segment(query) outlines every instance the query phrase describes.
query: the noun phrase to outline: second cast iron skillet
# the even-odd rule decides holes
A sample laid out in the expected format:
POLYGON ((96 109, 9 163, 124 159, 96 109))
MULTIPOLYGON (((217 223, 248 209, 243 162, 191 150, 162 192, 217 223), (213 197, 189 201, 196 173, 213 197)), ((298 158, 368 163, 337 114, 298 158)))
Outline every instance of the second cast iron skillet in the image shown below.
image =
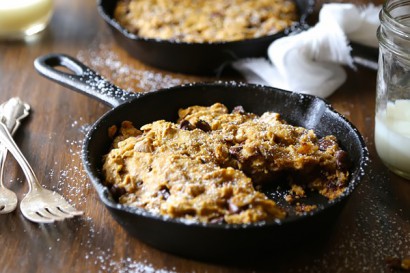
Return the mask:
POLYGON ((201 83, 184 85, 142 94, 128 93, 115 86, 78 61, 68 56, 52 54, 40 57, 35 61, 35 67, 40 74, 62 85, 102 101, 112 108, 95 122, 87 134, 83 144, 82 155, 83 164, 99 197, 115 219, 124 229, 144 242, 160 249, 187 257, 202 259, 222 259, 236 255, 247 255, 264 253, 270 249, 277 249, 312 236, 323 229, 327 229, 337 216, 340 209, 364 176, 368 152, 362 137, 353 125, 323 100, 317 97, 290 92, 270 87, 230 82, 201 83), (230 109, 241 104, 246 111, 261 114, 267 111, 279 112, 285 120, 292 124, 312 129, 320 136, 332 134, 337 137, 341 145, 348 153, 352 163, 350 183, 347 190, 342 196, 331 202, 317 194, 311 194, 302 202, 318 205, 318 210, 298 216, 294 208, 282 200, 287 188, 266 189, 266 194, 285 208, 289 215, 283 221, 242 225, 190 223, 185 221, 152 214, 142 209, 125 206, 115 202, 108 188, 104 186, 101 172, 103 156, 109 152, 112 140, 108 135, 108 128, 114 125, 120 126, 121 121, 130 120, 137 128, 147 123, 161 119, 176 121, 178 109, 194 105, 208 106, 216 102, 223 103, 230 109), (65 67, 73 73, 63 72, 56 67, 65 67))
POLYGON ((115 20, 113 14, 118 0, 97 0, 98 12, 111 29, 114 38, 119 45, 123 48, 132 56, 149 65, 162 69, 175 72, 193 74, 198 74, 219 75, 226 66, 233 61, 243 58, 260 57, 266 56, 267 48, 273 41, 290 33, 307 27, 307 18, 313 12, 315 0, 295 0, 299 14, 299 21, 291 27, 275 34, 253 39, 248 39, 236 41, 207 43, 190 43, 167 40, 153 39, 141 37, 128 31, 115 20))

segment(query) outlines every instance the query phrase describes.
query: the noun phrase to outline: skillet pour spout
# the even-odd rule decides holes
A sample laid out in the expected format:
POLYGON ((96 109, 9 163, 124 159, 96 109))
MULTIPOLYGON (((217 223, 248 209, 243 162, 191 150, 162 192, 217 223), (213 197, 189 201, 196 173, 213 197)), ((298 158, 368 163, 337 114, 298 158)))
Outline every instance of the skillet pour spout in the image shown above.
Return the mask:
POLYGON ((223 260, 229 257, 269 254, 275 249, 283 249, 296 243, 306 242, 310 239, 322 238, 325 233, 338 218, 340 211, 348 198, 358 186, 365 175, 368 158, 368 151, 361 135, 351 123, 323 100, 318 97, 286 91, 271 87, 231 82, 196 83, 172 87, 138 95, 131 94, 111 84, 89 68, 69 56, 56 54, 39 57, 35 62, 35 68, 42 75, 64 86, 104 102, 113 108, 95 122, 85 137, 82 152, 83 165, 100 199, 118 223, 131 234, 144 242, 162 250, 187 257, 205 260, 223 260), (286 210, 289 216, 281 221, 266 222, 242 225, 218 224, 208 224, 184 221, 150 213, 142 209, 125 206, 115 202, 108 189, 104 184, 101 174, 103 156, 110 150, 112 140, 108 134, 108 129, 113 125, 119 126, 123 120, 131 121, 136 128, 145 124, 162 119, 170 121, 176 121, 178 109, 194 105, 209 106, 217 102, 225 104, 230 110, 239 105, 248 111, 259 115, 267 111, 278 112, 288 123, 314 130, 318 136, 335 135, 340 145, 349 155, 351 162, 349 186, 342 195, 330 202, 326 199, 314 194, 305 198, 307 203, 317 205, 317 209, 309 213, 299 214, 295 212, 295 208, 286 204, 283 199, 287 189, 276 189, 266 193, 286 210), (56 66, 64 66, 73 72, 73 74, 57 71, 56 66), (93 79, 84 76, 91 74, 93 79))

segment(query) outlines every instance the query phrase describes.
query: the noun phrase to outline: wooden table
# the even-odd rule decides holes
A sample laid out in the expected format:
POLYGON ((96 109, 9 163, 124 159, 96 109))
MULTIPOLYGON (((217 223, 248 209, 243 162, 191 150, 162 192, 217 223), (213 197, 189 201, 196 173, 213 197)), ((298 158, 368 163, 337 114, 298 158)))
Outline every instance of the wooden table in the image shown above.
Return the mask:
MULTIPOLYGON (((15 139, 45 187, 58 191, 85 213, 82 217, 54 224, 40 225, 29 222, 23 217, 18 209, 12 213, 0 216, 0 272, 221 272, 389 272, 385 258, 410 256, 410 182, 393 175, 382 164, 375 151, 373 138, 376 71, 361 67, 356 72, 348 69, 348 81, 327 100, 339 111, 355 124, 363 135, 369 148, 371 159, 366 177, 349 201, 333 226, 328 226, 330 236, 324 240, 284 254, 259 261, 246 261, 235 264, 223 264, 207 263, 183 258, 159 251, 128 235, 111 217, 99 200, 82 167, 80 156, 81 145, 87 128, 109 108, 98 102, 69 90, 38 76, 33 67, 33 60, 38 56, 49 53, 65 53, 78 58, 121 87, 133 91, 147 91, 191 81, 210 80, 205 78, 169 73, 148 67, 131 58, 115 44, 108 29, 98 15, 93 1, 74 1, 55 0, 55 12, 51 24, 38 40, 29 43, 15 42, 0 42, 0 102, 18 96, 31 105, 31 115, 15 135, 15 139)), ((9 156, 5 180, 7 187, 15 191, 21 200, 28 188, 22 172, 15 161, 9 156)))

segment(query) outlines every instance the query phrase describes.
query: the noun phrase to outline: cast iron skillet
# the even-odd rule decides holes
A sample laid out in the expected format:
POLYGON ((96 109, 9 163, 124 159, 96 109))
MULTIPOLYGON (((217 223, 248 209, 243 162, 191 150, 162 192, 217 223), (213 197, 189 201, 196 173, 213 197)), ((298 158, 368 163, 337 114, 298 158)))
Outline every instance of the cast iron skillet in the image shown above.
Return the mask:
POLYGON ((129 32, 118 23, 113 17, 113 13, 118 0, 97 0, 98 9, 99 13, 109 26, 117 43, 127 51, 132 56, 147 64, 158 68, 175 72, 194 74, 220 74, 226 65, 235 60, 248 57, 259 57, 266 56, 267 48, 271 42, 292 32, 307 27, 307 17, 312 13, 314 5, 314 0, 295 0, 300 16, 298 23, 290 28, 276 34, 259 38, 228 42, 206 43, 197 43, 177 42, 166 40, 152 39, 144 38, 129 32))
POLYGON ((334 221, 342 204, 358 185, 363 177, 368 156, 368 152, 362 137, 354 126, 322 99, 313 96, 300 94, 269 87, 231 82, 198 83, 179 86, 147 93, 136 94, 126 92, 115 86, 78 61, 66 55, 47 55, 35 59, 35 67, 40 74, 62 85, 97 99, 113 108, 97 120, 88 132, 83 145, 82 156, 84 167, 101 200, 124 229, 144 242, 163 250, 188 257, 203 259, 218 259, 233 255, 262 253, 268 249, 276 249, 313 235, 313 231, 320 231, 330 228, 328 224, 334 221), (221 102, 231 109, 241 104, 246 111, 261 114, 266 111, 273 111, 281 113, 283 118, 292 124, 314 129, 319 136, 334 134, 339 140, 341 145, 348 153, 352 162, 351 179, 348 189, 341 197, 330 203, 324 198, 314 194, 309 195, 303 203, 318 204, 319 210, 301 215, 296 215, 294 209, 283 201, 285 188, 266 189, 266 193, 286 209, 289 215, 284 221, 243 225, 189 223, 179 220, 151 214, 142 209, 127 207, 116 203, 109 191, 103 184, 101 175, 102 157, 109 151, 112 140, 108 136, 108 128, 113 125, 118 125, 125 120, 131 120, 136 127, 160 119, 176 121, 178 108, 196 105, 210 105, 216 102, 221 102), (70 69, 71 74, 57 70, 60 66, 70 69))

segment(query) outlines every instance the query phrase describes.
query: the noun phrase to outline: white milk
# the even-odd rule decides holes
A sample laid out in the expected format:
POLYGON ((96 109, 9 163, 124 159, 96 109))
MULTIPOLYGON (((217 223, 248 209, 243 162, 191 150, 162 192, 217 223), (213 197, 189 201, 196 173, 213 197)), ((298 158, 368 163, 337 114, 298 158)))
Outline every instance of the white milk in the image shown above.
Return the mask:
POLYGON ((52 14, 53 5, 52 0, 0 0, 0 38, 20 38, 32 35, 42 30, 47 26, 52 14))
POLYGON ((388 102, 386 111, 380 112, 376 114, 375 125, 375 142, 377 153, 383 161, 392 171, 410 180, 410 100, 398 100, 394 103, 388 102))

